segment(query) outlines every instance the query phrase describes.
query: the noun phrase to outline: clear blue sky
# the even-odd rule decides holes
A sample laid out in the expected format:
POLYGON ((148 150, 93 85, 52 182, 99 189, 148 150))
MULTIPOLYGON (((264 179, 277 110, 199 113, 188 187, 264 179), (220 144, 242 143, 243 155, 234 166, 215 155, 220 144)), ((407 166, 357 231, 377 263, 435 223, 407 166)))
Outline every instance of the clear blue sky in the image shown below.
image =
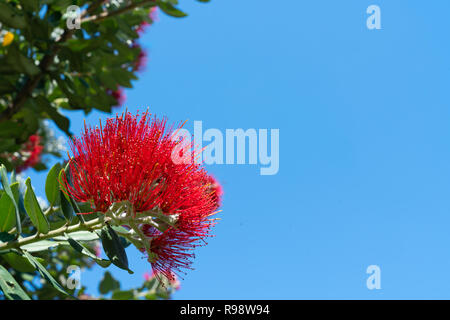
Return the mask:
MULTIPOLYGON (((280 128, 280 169, 276 176, 260 176, 258 165, 212 165, 206 167, 224 184, 225 196, 220 221, 208 246, 198 249, 193 271, 189 271, 174 299, 335 299, 450 298, 450 46, 448 20, 450 2, 414 0, 381 1, 349 0, 291 0, 280 3, 263 0, 214 0, 208 4, 181 0, 181 8, 190 14, 184 19, 171 18, 159 13, 159 21, 148 30, 142 42, 149 52, 149 62, 146 71, 127 94, 126 106, 131 111, 148 107, 159 116, 167 115, 172 122, 188 119, 187 128, 192 130, 194 120, 202 120, 204 129, 280 128), (382 30, 367 30, 366 25, 366 8, 372 4, 380 5, 382 30), (373 263, 381 268, 381 290, 367 290, 366 285, 366 268, 373 263)), ((127 289, 142 282, 142 275, 151 268, 137 250, 128 250, 133 276, 114 267, 111 271, 127 289)), ((91 293, 97 293, 94 285, 102 276, 102 268, 81 274, 91 293)), ((83 114, 72 113, 72 131, 78 134, 81 130, 83 114)), ((87 117, 87 123, 94 124, 108 115, 93 113, 87 117)), ((43 181, 42 175, 29 172, 35 182, 43 181)))

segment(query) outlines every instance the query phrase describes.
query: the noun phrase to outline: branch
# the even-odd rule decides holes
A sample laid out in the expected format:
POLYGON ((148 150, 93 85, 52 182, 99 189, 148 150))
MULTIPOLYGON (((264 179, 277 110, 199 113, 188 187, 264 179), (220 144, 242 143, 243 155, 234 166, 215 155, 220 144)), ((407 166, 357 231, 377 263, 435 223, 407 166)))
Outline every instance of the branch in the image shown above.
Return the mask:
POLYGON ((132 3, 127 6, 118 9, 113 11, 108 11, 106 10, 99 14, 95 15, 82 19, 81 20, 81 24, 83 23, 92 21, 93 22, 100 22, 106 19, 114 16, 119 15, 134 9, 135 8, 148 4, 155 3, 155 0, 142 0, 144 1, 132 3))
POLYGON ((83 224, 79 223, 75 225, 69 226, 67 225, 55 230, 51 231, 46 234, 42 234, 38 233, 34 235, 15 241, 3 243, 0 246, 0 251, 15 248, 19 248, 24 245, 39 241, 64 235, 64 233, 69 232, 81 231, 83 230, 92 231, 96 229, 100 229, 104 225, 103 223, 104 217, 100 217, 89 221, 83 224))
MULTIPOLYGON (((61 38, 57 43, 53 45, 49 53, 44 56, 39 65, 40 71, 37 75, 33 77, 28 79, 25 84, 16 96, 10 108, 9 108, 0 114, 0 121, 2 121, 10 118, 16 113, 17 113, 30 96, 42 78, 53 61, 60 48, 59 44, 64 42, 71 38, 75 31, 76 30, 65 30, 65 31, 61 38)), ((95 11, 103 2, 102 0, 99 0, 92 4, 89 8, 82 12, 81 17, 88 15, 95 11)))

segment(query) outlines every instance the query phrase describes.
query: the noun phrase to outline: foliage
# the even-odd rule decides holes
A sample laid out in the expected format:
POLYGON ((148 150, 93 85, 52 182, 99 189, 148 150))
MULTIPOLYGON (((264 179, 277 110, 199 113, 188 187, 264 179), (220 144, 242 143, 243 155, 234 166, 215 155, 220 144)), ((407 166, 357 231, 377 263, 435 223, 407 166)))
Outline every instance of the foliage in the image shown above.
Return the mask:
MULTIPOLYGON (((15 171, 32 167, 37 170, 46 170, 42 155, 46 154, 61 157, 63 149, 58 147, 54 135, 48 128, 47 121, 51 121, 70 138, 70 121, 66 114, 72 110, 83 110, 86 115, 94 109, 110 113, 121 101, 120 88, 131 88, 134 80, 138 79, 139 66, 143 53, 138 43, 142 27, 153 22, 151 12, 157 7, 167 14, 176 17, 183 17, 187 15, 177 8, 178 0, 113 0, 109 1, 67 0, 7 0, 0 3, 0 165, 1 180, 3 188, 0 192, 0 297, 11 299, 43 299, 90 298, 85 293, 85 287, 71 289, 67 287, 67 266, 74 265, 88 269, 97 264, 104 268, 113 264, 129 271, 124 247, 130 244, 124 237, 118 235, 119 231, 109 227, 94 232, 102 222, 102 216, 96 213, 86 216, 77 215, 86 204, 77 202, 69 197, 60 183, 65 163, 57 163, 48 173, 45 189, 48 205, 44 208, 34 193, 29 177, 24 184, 17 180, 15 171), (81 29, 69 29, 66 24, 68 18, 67 9, 71 4, 81 7, 81 29), (101 241, 108 259, 102 259, 94 252, 101 241), (33 136, 40 137, 31 150, 29 144, 33 136)), ((167 280, 160 282, 154 277, 147 279, 140 288, 121 291, 120 286, 107 271, 99 287, 101 294, 100 299, 104 299, 110 294, 112 299, 167 299, 174 290, 173 283, 167 280)))

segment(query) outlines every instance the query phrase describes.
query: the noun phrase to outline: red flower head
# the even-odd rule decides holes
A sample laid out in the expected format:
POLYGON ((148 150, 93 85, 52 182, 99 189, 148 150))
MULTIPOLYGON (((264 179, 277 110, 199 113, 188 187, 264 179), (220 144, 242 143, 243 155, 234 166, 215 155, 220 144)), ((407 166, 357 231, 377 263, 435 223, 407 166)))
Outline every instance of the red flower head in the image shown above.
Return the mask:
POLYGON ((201 166, 195 163, 177 163, 173 161, 173 154, 182 141, 175 139, 173 128, 166 128, 166 120, 151 119, 147 112, 140 117, 127 113, 108 120, 104 127, 96 128, 85 128, 81 138, 75 138, 70 145, 74 156, 70 160, 70 183, 64 182, 69 194, 77 201, 90 203, 94 211, 103 213, 118 225, 124 225, 134 232, 134 243, 138 242, 141 250, 146 253, 154 271, 163 274, 169 279, 173 279, 173 271, 180 272, 182 268, 189 268, 193 257, 192 249, 210 235, 209 231, 214 222, 210 217, 216 213, 220 199, 220 194, 211 183, 212 179, 201 166), (126 207, 120 207, 124 202, 126 207))
POLYGON ((18 173, 22 171, 39 163, 43 148, 40 144, 41 138, 39 135, 31 135, 28 141, 24 144, 23 148, 20 152, 26 159, 23 164, 20 165, 16 170, 18 173))

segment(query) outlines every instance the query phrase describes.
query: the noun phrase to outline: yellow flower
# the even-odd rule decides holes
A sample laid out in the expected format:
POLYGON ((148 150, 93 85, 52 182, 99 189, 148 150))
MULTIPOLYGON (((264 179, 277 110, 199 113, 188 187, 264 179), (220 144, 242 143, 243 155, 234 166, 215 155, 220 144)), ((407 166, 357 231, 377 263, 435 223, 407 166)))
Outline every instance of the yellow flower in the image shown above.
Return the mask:
POLYGON ((3 47, 10 45, 14 38, 14 34, 10 32, 8 32, 4 35, 3 39, 2 46, 5 46, 3 47))

